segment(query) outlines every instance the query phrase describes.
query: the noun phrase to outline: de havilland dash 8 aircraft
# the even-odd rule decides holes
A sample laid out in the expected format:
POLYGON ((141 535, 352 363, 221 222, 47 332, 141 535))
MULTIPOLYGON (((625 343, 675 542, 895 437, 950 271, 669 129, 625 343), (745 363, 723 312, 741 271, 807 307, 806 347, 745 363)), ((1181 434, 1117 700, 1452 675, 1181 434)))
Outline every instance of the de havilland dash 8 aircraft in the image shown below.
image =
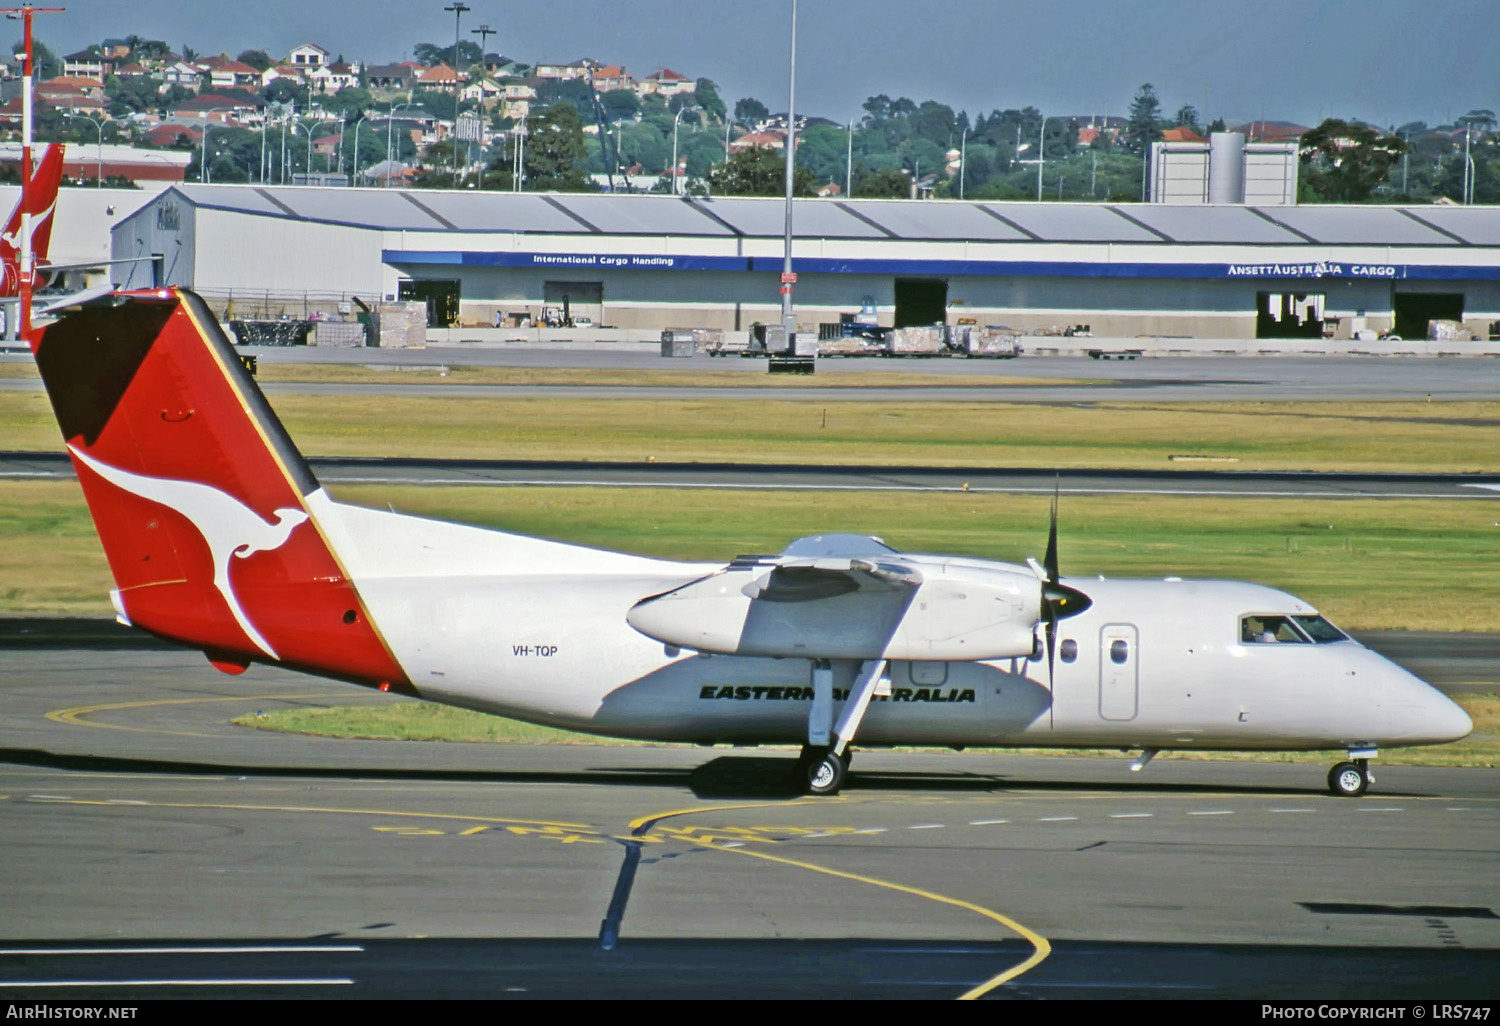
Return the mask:
POLYGON ((800 785, 813 794, 833 794, 843 785, 852 745, 1026 746, 1140 749, 1137 769, 1162 750, 1347 750, 1328 778, 1335 794, 1359 796, 1371 780, 1366 761, 1382 747, 1447 743, 1470 733, 1470 717, 1437 690, 1346 636, 1306 603, 1274 588, 1227 581, 1065 579, 1059 575, 1055 507, 1044 561, 1012 564, 975 558, 900 553, 875 538, 833 533, 800 538, 777 554, 698 563, 649 558, 363 508, 336 501, 319 485, 201 298, 186 290, 160 288, 81 303, 32 336, 33 350, 114 577, 113 604, 121 621, 199 649, 228 674, 260 662, 541 724, 604 735, 671 742, 802 745, 800 785))

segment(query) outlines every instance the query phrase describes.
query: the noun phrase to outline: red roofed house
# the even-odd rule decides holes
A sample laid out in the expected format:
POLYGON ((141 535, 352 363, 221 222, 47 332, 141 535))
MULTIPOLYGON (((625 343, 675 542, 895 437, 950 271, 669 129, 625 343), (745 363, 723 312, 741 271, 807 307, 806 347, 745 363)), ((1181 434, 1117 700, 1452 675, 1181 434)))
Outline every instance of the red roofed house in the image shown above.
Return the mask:
POLYGON ((422 86, 435 87, 452 87, 459 79, 458 74, 445 64, 441 63, 430 68, 426 69, 417 76, 417 84, 422 86))
POLYGON ((785 149, 785 133, 780 131, 768 131, 744 134, 730 143, 730 152, 739 152, 757 147, 781 150, 785 149))
POLYGON ((210 70, 210 87, 216 89, 259 86, 262 74, 254 68, 237 61, 229 60, 218 64, 210 70))
POLYGON ((694 81, 670 69, 663 68, 642 80, 637 86, 637 92, 642 96, 656 94, 667 97, 684 93, 692 93, 696 91, 696 85, 694 81))
POLYGON ((1208 140, 1204 137, 1185 125, 1164 130, 1161 134, 1161 141, 1172 143, 1189 142, 1202 143, 1208 140))
POLYGON ((606 65, 595 69, 593 80, 595 90, 599 93, 634 88, 635 82, 622 65, 606 65))

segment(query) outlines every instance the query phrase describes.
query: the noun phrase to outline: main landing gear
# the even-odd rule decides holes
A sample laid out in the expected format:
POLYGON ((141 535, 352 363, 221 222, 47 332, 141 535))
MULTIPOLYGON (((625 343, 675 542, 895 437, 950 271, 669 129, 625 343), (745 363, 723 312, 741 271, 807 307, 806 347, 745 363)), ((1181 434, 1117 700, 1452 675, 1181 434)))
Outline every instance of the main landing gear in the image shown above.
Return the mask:
POLYGON ((798 761, 798 780, 807 794, 824 796, 836 794, 842 787, 853 753, 852 749, 846 748, 842 754, 826 747, 808 745, 803 748, 798 761))
POLYGON ((843 785, 852 753, 849 747, 875 694, 889 694, 888 660, 881 659, 863 662, 836 724, 833 720, 832 668, 828 660, 815 660, 812 664, 813 700, 809 715, 807 741, 798 760, 797 769, 799 785, 809 794, 823 796, 836 794, 843 785))
POLYGON ((1334 795, 1345 797, 1358 797, 1364 794, 1375 777, 1369 772, 1368 759, 1376 753, 1371 750, 1350 751, 1350 761, 1339 763, 1331 769, 1327 778, 1329 789, 1334 795))

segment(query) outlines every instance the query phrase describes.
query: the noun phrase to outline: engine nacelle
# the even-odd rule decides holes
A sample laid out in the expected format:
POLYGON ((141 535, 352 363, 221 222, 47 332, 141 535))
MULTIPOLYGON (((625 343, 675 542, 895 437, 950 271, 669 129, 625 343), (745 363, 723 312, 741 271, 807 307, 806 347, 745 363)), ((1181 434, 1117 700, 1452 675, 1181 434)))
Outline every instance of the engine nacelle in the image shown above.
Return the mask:
POLYGON ((1011 571, 941 565, 921 568, 914 582, 892 583, 851 572, 805 570, 795 589, 770 583, 771 574, 790 572, 759 567, 732 567, 667 594, 642 601, 630 610, 626 620, 644 635, 673 646, 705 652, 743 656, 934 661, 998 659, 1030 655, 1034 645, 1034 628, 1041 615, 1041 582, 1033 575, 1011 571))

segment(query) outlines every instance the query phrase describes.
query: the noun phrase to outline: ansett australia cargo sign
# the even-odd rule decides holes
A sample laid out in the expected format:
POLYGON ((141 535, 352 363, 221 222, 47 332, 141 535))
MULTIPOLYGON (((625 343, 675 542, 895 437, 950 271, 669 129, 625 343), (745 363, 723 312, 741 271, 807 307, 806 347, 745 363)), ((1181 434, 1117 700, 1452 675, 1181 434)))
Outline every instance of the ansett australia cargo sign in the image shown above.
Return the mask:
POLYGON ((1393 279, 1406 277, 1404 266, 1389 265, 1347 264, 1319 261, 1312 263, 1229 264, 1227 272, 1227 277, 1272 278, 1310 278, 1339 277, 1393 279))

